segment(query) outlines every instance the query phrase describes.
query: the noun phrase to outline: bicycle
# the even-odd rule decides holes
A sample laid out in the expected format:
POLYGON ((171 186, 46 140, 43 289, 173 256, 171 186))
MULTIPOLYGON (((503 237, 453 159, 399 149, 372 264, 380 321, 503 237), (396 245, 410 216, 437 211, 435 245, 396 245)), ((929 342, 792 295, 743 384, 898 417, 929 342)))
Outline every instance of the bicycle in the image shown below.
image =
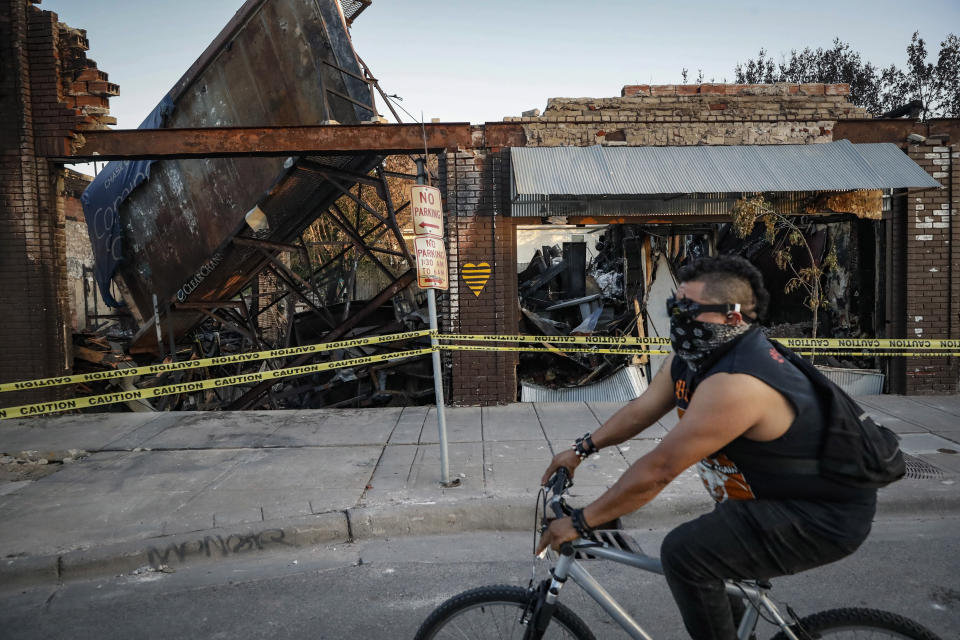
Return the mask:
MULTIPOLYGON (((577 555, 612 561, 638 569, 663 575, 660 559, 645 554, 629 536, 618 530, 596 530, 593 539, 579 539, 561 545, 558 558, 550 571, 551 576, 535 586, 532 578, 528 587, 497 585, 475 588, 451 597, 434 610, 420 626, 414 640, 505 638, 536 640, 544 638, 575 638, 579 640, 596 640, 584 620, 557 600, 568 578, 581 587, 630 637, 642 640, 653 639, 578 561, 577 555)), ((738 628, 739 640, 753 640, 757 624, 761 617, 780 628, 773 640, 811 640, 817 638, 894 638, 902 640, 940 640, 938 636, 918 623, 897 614, 869 608, 837 608, 800 618, 788 604, 785 615, 769 595, 772 585, 765 580, 731 581, 726 584, 727 593, 742 598, 746 609, 738 628)), ((559 518, 570 514, 563 495, 572 484, 565 469, 561 467, 551 479, 543 494, 544 512, 542 519, 536 518, 541 534, 549 522, 547 507, 559 518)))

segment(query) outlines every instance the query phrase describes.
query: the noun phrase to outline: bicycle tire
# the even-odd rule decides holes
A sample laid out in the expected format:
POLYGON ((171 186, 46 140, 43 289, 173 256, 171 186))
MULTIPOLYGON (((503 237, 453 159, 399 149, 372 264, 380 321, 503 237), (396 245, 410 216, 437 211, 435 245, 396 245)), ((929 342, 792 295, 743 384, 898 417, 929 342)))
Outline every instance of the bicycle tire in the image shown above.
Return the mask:
MULTIPOLYGON (((812 614, 799 620, 801 626, 812 638, 825 638, 831 640, 840 640, 846 637, 909 640, 940 640, 939 636, 917 622, 891 612, 865 608, 840 608, 812 614), (864 635, 865 632, 872 632, 872 635, 864 635)), ((786 640, 786 636, 782 630, 772 640, 786 640)))
MULTIPOLYGON (((447 637, 463 639, 467 638, 479 640, 486 638, 522 638, 526 627, 519 625, 520 617, 531 596, 526 588, 504 585, 494 585, 476 588, 458 594, 445 601, 431 613, 418 629, 415 640, 442 640, 447 637), (494 609, 494 605, 500 605, 499 612, 494 609)), ((545 639, 560 638, 574 638, 578 640, 595 640, 594 635, 583 621, 567 607, 559 603, 544 636, 545 639)))

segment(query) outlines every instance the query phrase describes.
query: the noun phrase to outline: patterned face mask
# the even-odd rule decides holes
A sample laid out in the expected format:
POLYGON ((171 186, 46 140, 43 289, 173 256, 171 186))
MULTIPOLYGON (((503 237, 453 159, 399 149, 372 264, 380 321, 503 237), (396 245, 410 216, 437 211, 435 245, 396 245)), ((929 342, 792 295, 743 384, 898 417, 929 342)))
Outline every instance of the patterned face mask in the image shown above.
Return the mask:
POLYGON ((709 354, 720 346, 747 331, 750 326, 745 323, 735 326, 693 320, 700 314, 706 312, 721 312, 740 311, 740 304, 716 304, 710 305, 700 304, 686 298, 680 299, 671 296, 667 301, 667 311, 670 318, 670 328, 671 342, 674 353, 685 360, 690 368, 696 371, 709 354))

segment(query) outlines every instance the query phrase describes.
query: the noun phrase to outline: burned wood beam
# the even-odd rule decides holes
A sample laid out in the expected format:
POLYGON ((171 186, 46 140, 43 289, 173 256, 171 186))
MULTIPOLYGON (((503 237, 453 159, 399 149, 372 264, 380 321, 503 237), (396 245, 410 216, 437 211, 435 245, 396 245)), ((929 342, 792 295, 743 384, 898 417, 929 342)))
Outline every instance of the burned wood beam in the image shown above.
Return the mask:
POLYGON ((563 323, 542 317, 525 308, 521 307, 522 314, 530 320, 541 332, 544 336, 560 336, 567 335, 569 327, 563 323))
POLYGON ((422 153, 425 147, 430 151, 472 147, 470 123, 323 125, 282 127, 238 127, 83 131, 72 142, 70 152, 65 155, 53 154, 50 158, 65 162, 75 162, 79 160, 152 159, 254 156, 383 154, 422 153))
POLYGON ((586 242, 564 242, 562 246, 562 255, 567 267, 561 275, 561 281, 564 291, 564 297, 571 298, 583 297, 586 292, 586 242))
MULTIPOLYGON (((343 336, 392 297, 416 280, 416 269, 409 269, 364 306, 357 314, 324 336, 324 342, 334 341, 343 336)), ((228 406, 227 410, 241 410, 248 409, 255 405, 263 395, 276 383, 272 379, 257 384, 241 397, 228 406)), ((294 367, 304 364, 310 360, 316 354, 306 354, 295 359, 289 366, 294 367)))
POLYGON ((553 265, 544 272, 531 280, 525 282, 520 285, 520 289, 524 291, 535 291, 563 272, 566 268, 566 261, 561 261, 553 265))

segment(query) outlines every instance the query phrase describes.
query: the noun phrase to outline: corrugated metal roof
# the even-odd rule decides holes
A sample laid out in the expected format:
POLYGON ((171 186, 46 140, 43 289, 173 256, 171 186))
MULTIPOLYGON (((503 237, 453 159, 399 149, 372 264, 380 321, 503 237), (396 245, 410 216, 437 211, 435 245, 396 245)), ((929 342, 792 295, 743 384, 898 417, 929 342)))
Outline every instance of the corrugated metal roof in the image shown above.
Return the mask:
POLYGON ((521 383, 521 402, 581 402, 598 401, 627 402, 640 396, 648 387, 642 367, 626 366, 613 375, 600 382, 580 387, 552 389, 529 383, 521 383))
POLYGON ((887 183, 884 188, 895 189, 922 186, 941 186, 931 176, 912 160, 896 145, 892 143, 865 143, 853 145, 856 150, 887 183))
POLYGON ((829 143, 801 145, 652 147, 519 147, 511 149, 515 194, 576 195, 648 195, 652 194, 817 191, 838 191, 910 187, 934 187, 941 186, 892 143, 854 145, 845 139, 829 143), (858 147, 871 147, 865 152, 869 159, 859 152, 858 147))

